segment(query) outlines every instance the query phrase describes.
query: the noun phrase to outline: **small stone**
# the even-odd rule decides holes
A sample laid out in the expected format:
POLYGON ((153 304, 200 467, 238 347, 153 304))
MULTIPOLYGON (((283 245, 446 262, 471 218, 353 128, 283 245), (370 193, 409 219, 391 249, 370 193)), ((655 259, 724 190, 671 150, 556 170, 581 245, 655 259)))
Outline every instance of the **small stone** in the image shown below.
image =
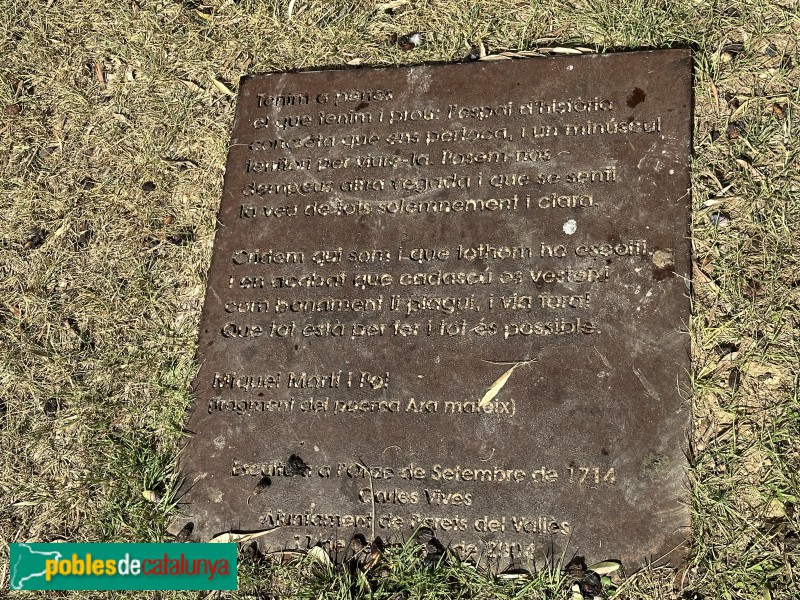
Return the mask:
POLYGON ((652 261, 655 266, 660 269, 664 269, 674 267, 674 251, 670 249, 658 249, 653 252, 652 261))
POLYGON ((404 35, 397 38, 397 44, 401 49, 405 51, 409 51, 414 49, 420 46, 423 40, 421 34, 417 32, 415 32, 408 34, 404 35))
POLYGON ((731 219, 727 213, 720 211, 713 211, 709 216, 709 220, 715 227, 722 228, 729 227, 731 219))

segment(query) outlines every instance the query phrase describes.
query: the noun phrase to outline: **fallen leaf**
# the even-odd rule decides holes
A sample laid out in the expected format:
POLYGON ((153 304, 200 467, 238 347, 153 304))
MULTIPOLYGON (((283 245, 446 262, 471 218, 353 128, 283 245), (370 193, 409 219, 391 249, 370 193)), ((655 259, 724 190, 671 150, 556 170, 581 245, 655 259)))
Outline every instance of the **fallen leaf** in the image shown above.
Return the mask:
POLYGON ((211 80, 212 85, 221 93, 225 95, 231 96, 235 96, 235 93, 223 82, 213 78, 211 80))
POLYGON ((604 561, 592 565, 588 567, 588 570, 596 573, 599 575, 607 575, 616 571, 621 568, 621 563, 614 561, 604 561))
POLYGON ((328 553, 320 546, 314 546, 309 550, 307 554, 313 561, 317 563, 324 568, 329 569, 333 567, 332 561, 328 553))
POLYGON ((525 361, 516 363, 500 376, 491 386, 484 395, 479 402, 478 407, 481 408, 487 405, 500 391, 504 386, 515 369, 521 365, 526 364, 531 361, 525 361))
POLYGON ((188 80, 181 79, 180 81, 191 91, 196 93, 205 91, 204 89, 192 81, 188 80))
POLYGON ((498 579, 509 580, 523 579, 530 576, 530 573, 520 570, 518 571, 513 571, 500 573, 497 575, 498 579))
POLYGON ((218 535, 209 540, 209 543, 245 543, 266 535, 278 529, 278 526, 270 529, 247 533, 227 532, 218 535))
POLYGON ((764 176, 759 170, 752 166, 749 162, 738 158, 734 160, 743 170, 748 171, 755 181, 764 181, 764 176))
POLYGON ((374 568, 381 560, 383 556, 383 552, 379 543, 373 542, 370 547, 370 551, 366 556, 360 566, 361 570, 366 573, 374 568))
POLYGON ((378 11, 387 12, 385 11, 395 10, 407 4, 410 4, 409 0, 393 0, 391 1, 382 3, 377 5, 376 8, 378 11))

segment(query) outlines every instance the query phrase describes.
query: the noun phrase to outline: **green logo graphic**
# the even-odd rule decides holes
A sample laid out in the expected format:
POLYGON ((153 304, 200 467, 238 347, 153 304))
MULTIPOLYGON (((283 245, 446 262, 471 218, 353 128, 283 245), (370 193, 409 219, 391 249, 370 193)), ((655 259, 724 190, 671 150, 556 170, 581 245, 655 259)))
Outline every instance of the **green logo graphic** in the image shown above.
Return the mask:
POLYGON ((209 543, 205 544, 187 544, 63 543, 23 543, 10 545, 10 589, 15 590, 235 590, 237 581, 236 544, 209 543))

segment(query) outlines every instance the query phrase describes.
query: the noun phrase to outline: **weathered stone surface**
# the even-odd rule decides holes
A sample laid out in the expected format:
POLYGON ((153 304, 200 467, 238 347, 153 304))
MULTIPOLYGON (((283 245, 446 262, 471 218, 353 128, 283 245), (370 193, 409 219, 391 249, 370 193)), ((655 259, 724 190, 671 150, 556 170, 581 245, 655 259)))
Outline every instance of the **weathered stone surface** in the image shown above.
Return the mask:
POLYGON ((398 540, 423 525, 465 557, 521 566, 540 556, 579 553, 591 560, 617 558, 632 566, 660 558, 681 544, 688 531, 684 451, 689 408, 684 396, 689 365, 688 317, 691 60, 689 51, 663 51, 436 66, 258 75, 242 81, 199 340, 196 405, 186 427, 192 434, 180 464, 186 479, 185 514, 199 540, 224 531, 280 528, 262 541, 266 546, 306 547, 324 539, 342 550, 355 533, 398 540))

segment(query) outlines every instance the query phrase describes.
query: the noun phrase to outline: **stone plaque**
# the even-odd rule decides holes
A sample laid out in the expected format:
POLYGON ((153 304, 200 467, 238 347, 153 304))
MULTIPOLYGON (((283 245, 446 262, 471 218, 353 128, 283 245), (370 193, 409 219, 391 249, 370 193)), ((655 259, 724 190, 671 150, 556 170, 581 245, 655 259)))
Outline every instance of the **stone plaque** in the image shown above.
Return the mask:
POLYGON ((685 444, 690 413, 685 395, 689 369, 689 169, 691 126, 691 55, 679 50, 394 68, 258 75, 242 80, 199 339, 196 403, 186 428, 192 433, 182 457, 185 521, 194 522, 194 538, 204 540, 221 532, 278 529, 261 540, 267 548, 305 548, 324 540, 343 553, 355 533, 397 542, 428 526, 441 542, 465 557, 501 567, 574 552, 591 560, 620 559, 629 567, 668 556, 688 535, 685 444))

